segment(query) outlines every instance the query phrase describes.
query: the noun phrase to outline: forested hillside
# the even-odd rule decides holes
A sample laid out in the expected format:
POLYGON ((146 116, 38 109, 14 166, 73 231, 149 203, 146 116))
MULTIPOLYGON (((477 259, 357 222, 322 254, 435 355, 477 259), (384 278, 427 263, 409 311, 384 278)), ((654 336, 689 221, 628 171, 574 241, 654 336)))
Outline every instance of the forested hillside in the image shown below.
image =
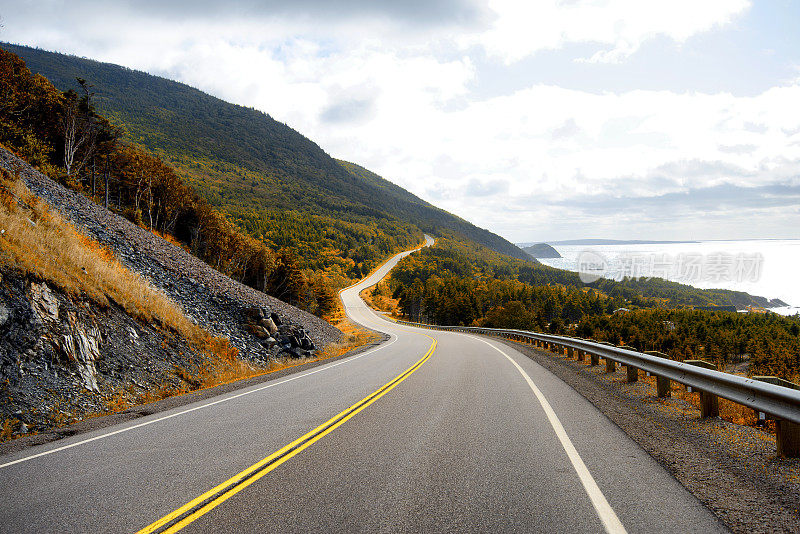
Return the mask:
POLYGON ((119 66, 5 43, 2 47, 22 57, 33 72, 42 74, 60 89, 78 88, 76 78, 85 79, 93 91, 96 108, 114 123, 125 125, 124 138, 149 150, 173 165, 210 203, 232 217, 233 222, 274 249, 287 248, 296 253, 304 267, 329 271, 335 276, 358 278, 388 254, 420 240, 422 231, 436 235, 443 229, 522 260, 529 257, 508 241, 429 204, 359 166, 334 160, 312 141, 260 111, 230 104, 182 84, 119 66))

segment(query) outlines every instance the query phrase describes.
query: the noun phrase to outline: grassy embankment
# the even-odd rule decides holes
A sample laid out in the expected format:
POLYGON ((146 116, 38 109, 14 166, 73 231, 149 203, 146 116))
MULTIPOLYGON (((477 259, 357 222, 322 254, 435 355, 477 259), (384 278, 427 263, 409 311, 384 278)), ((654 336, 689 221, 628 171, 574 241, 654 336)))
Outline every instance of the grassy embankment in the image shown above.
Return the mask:
MULTIPOLYGON (((115 304, 141 323, 155 325, 167 335, 176 335, 187 341, 192 348, 208 358, 207 364, 191 377, 184 368, 176 367, 175 374, 186 386, 177 388, 165 378, 164 385, 142 394, 134 395, 132 389, 108 395, 109 412, 183 392, 184 388, 212 386, 236 378, 250 376, 261 371, 238 358, 238 351, 224 339, 213 336, 189 320, 177 304, 148 284, 146 280, 124 267, 110 251, 81 233, 70 223, 51 210, 18 179, 0 168, 0 268, 47 282, 73 298, 89 300, 102 309, 115 304)), ((5 421, 2 427, 7 428, 11 423, 5 421)))

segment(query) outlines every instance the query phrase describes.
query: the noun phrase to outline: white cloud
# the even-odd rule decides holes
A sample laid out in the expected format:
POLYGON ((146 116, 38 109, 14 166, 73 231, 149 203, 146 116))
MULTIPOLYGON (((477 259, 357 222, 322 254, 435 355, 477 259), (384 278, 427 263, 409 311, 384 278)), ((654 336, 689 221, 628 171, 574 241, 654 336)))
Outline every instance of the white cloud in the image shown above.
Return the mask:
POLYGON ((516 0, 491 0, 489 6, 497 15, 489 31, 477 33, 463 39, 463 44, 478 44, 507 63, 518 61, 538 51, 561 48, 570 43, 590 43, 603 47, 584 61, 599 63, 612 63, 621 61, 637 51, 643 42, 662 35, 680 44, 692 36, 729 23, 750 6, 749 0, 705 0, 701 2, 694 0, 578 0, 571 2, 555 0, 542 0, 534 2, 523 2, 516 0))
MULTIPOLYGON (((333 156, 354 161, 468 219, 518 241, 557 236, 580 237, 590 233, 632 237, 633 223, 661 238, 666 227, 642 219, 642 212, 613 215, 594 207, 588 200, 664 198, 675 212, 675 231, 689 233, 698 215, 679 210, 682 194, 723 188, 732 198, 748 188, 779 183, 797 185, 800 177, 800 84, 796 81, 752 97, 648 90, 603 93, 539 84, 492 98, 477 98, 472 91, 483 49, 499 63, 511 63, 541 50, 585 42, 597 49, 586 61, 619 61, 636 52, 645 41, 662 36, 680 44, 694 35, 730 23, 747 10, 749 3, 743 0, 649 2, 635 1, 514 2, 503 0, 489 3, 496 16, 485 31, 470 29, 458 32, 450 25, 415 31, 383 19, 365 25, 363 19, 327 21, 271 19, 211 21, 196 17, 182 22, 153 19, 145 14, 125 12, 123 25, 39 24, 38 19, 9 21, 7 38, 121 64, 174 78, 233 102, 262 110, 314 140, 333 156)), ((797 215, 797 209, 743 203, 740 210, 726 215, 730 229, 770 232, 797 215), (760 216, 761 225, 746 222, 760 216)))

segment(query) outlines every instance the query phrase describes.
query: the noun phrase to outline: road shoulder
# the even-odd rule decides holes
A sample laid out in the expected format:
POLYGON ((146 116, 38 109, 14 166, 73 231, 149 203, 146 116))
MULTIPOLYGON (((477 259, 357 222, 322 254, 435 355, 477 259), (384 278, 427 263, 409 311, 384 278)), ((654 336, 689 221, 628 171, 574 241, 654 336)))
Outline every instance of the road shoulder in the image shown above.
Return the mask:
POLYGON ((658 399, 645 383, 626 384, 624 370, 606 374, 603 366, 592 368, 580 363, 534 349, 530 346, 497 338, 493 338, 526 355, 562 380, 589 401, 635 441, 734 532, 800 532, 800 461, 776 458, 774 437, 761 430, 729 423, 717 418, 702 420, 693 405, 679 399, 658 399))

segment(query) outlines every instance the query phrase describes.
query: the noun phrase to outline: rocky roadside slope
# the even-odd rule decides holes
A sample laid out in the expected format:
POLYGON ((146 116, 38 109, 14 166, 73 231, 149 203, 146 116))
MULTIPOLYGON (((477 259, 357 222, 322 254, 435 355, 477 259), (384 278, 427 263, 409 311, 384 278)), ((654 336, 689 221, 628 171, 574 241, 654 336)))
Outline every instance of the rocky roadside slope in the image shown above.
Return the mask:
MULTIPOLYGON (((32 191, 88 235, 113 251, 125 266, 148 279, 154 287, 162 291, 182 307, 187 316, 214 335, 227 338, 240 352, 243 357, 254 360, 263 360, 290 349, 283 342, 274 345, 246 327, 253 322, 252 308, 261 308, 266 316, 277 315, 278 322, 284 323, 284 333, 297 336, 300 327, 315 346, 321 347, 338 340, 342 333, 330 324, 297 308, 233 280, 217 271, 182 249, 96 204, 79 193, 69 190, 33 169, 22 160, 6 150, 0 148, 0 166, 18 175, 32 191)), ((282 340, 288 336, 277 336, 282 340)))
POLYGON ((170 336, 154 325, 137 321, 115 304, 102 309, 89 299, 73 297, 45 283, 4 269, 0 283, 0 433, 0 442, 30 432, 40 433, 73 423, 88 416, 126 407, 130 404, 158 398, 163 391, 194 390, 199 384, 198 377, 213 364, 211 359, 177 336, 170 336))
MULTIPOLYGON (((167 336, 153 325, 141 324, 113 305, 102 311, 85 299, 75 299, 44 283, 5 271, 0 286, 0 421, 11 421, 6 436, 57 424, 77 420, 81 415, 107 410, 111 392, 124 388, 143 391, 175 384, 177 368, 185 369, 184 378, 208 366, 208 362, 175 336, 167 336)), ((339 340, 342 332, 321 319, 228 278, 190 254, 53 181, 0 146, 0 166, 23 180, 29 189, 87 235, 114 252, 123 265, 147 279, 153 287, 166 294, 183 309, 187 317, 213 335, 227 339, 243 359, 257 364, 281 357, 310 356, 317 349, 339 340)))

